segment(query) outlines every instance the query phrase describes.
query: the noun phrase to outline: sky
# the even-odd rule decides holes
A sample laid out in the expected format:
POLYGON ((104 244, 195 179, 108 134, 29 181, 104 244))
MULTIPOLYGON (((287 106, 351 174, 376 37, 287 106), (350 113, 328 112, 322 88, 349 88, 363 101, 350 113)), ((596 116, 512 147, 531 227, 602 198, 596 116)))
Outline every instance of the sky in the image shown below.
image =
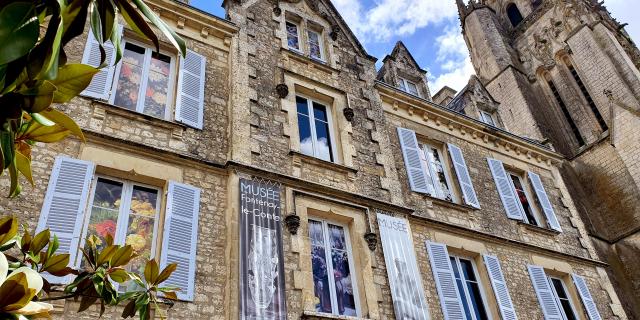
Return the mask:
MULTIPOLYGON (((363 44, 369 53, 379 59, 378 67, 385 56, 390 53, 397 41, 402 40, 421 67, 428 70, 428 78, 432 95, 446 85, 456 90, 462 89, 474 71, 460 27, 455 0, 331 0, 338 9, 349 26, 363 44)), ((605 0, 605 4, 618 21, 629 24, 626 29, 634 40, 640 39, 640 0, 605 0)), ((224 11, 221 7, 221 0, 191 0, 191 5, 224 18, 224 11)))

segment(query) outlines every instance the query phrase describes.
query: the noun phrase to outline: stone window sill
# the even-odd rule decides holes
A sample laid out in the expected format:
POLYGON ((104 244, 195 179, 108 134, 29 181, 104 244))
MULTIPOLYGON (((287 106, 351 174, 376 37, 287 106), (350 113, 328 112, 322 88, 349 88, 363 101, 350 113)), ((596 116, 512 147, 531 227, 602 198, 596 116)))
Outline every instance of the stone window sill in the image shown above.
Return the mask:
POLYGON ((338 73, 338 70, 330 66, 327 62, 320 60, 312 58, 301 52, 296 51, 291 49, 282 49, 287 53, 289 57, 298 61, 314 67, 322 71, 329 73, 338 73))
POLYGON ((105 112, 113 114, 135 121, 141 122, 152 125, 167 129, 172 130, 172 131, 177 129, 184 130, 191 127, 178 122, 170 121, 163 119, 143 114, 121 107, 111 104, 101 100, 93 99, 92 105, 98 107, 103 108, 105 112))
POLYGON ((347 320, 368 320, 370 319, 357 317, 347 316, 335 315, 331 314, 323 313, 312 311, 304 311, 303 315, 302 315, 301 319, 326 319, 347 320))
POLYGON ((307 163, 321 167, 338 172, 350 175, 355 177, 355 175, 358 171, 357 169, 337 163, 331 162, 324 160, 295 151, 291 150, 289 154, 293 157, 294 163, 300 163, 302 162, 307 163))
POLYGON ((428 194, 418 193, 421 195, 425 198, 432 202, 431 208, 435 205, 446 207, 454 209, 465 212, 480 210, 480 209, 465 204, 459 203, 457 203, 449 201, 432 196, 428 194))
POLYGON ((561 232, 551 229, 541 227, 532 225, 518 220, 518 224, 526 229, 528 229, 532 231, 546 234, 551 236, 555 236, 560 234, 561 232))

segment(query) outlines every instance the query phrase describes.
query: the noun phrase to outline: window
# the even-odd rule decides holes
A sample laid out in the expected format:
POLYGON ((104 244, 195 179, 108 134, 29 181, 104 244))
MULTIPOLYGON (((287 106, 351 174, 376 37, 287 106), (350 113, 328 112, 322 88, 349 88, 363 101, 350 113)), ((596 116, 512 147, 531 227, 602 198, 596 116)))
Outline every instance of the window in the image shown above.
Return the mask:
POLYGON ((355 282, 353 262, 348 234, 343 226, 321 220, 310 219, 309 224, 309 236, 311 243, 311 258, 315 300, 315 308, 318 312, 349 316, 358 316, 355 282))
POLYGON ((311 58, 319 60, 324 60, 323 50, 322 39, 321 33, 311 30, 307 30, 308 42, 310 54, 311 58))
POLYGON ((292 22, 288 21, 287 20, 286 25, 287 39, 288 47, 296 51, 301 51, 299 38, 300 38, 298 25, 292 22))
POLYGON ((450 260, 456 282, 456 286, 461 298, 466 320, 484 320, 488 319, 487 311, 486 310, 482 293, 482 289, 473 261, 471 260, 455 256, 450 256, 450 260))
POLYGON ((556 101, 560 107, 565 119, 568 123, 575 138, 579 145, 580 146, 585 145, 585 141, 581 135, 578 128, 561 96, 560 95, 554 83, 549 79, 548 84, 556 101))
POLYGON ((583 82, 575 69, 572 64, 567 64, 569 70, 571 74, 586 100, 599 125, 603 131, 607 131, 608 127, 606 123, 592 98, 583 82))
POLYGON ((118 66, 116 72, 116 79, 114 92, 111 96, 111 103, 124 108, 158 118, 166 119, 168 115, 168 109, 173 98, 173 87, 175 83, 174 66, 174 58, 162 53, 158 53, 152 48, 127 40, 124 44, 122 61, 118 66))
POLYGON ((521 23, 523 19, 522 15, 520 11, 514 3, 510 3, 507 7, 506 11, 509 19, 513 27, 517 26, 521 23))
POLYGON ((493 126, 495 127, 496 125, 492 114, 483 110, 481 110, 480 113, 481 117, 481 121, 488 125, 493 126))
POLYGON ((429 176, 431 176, 433 186, 434 186, 435 197, 449 201, 454 201, 451 189, 451 185, 448 172, 445 164, 444 163, 443 153, 440 149, 428 144, 423 144, 423 150, 427 164, 427 168, 430 172, 429 176))
POLYGON ((562 314, 564 320, 576 320, 577 318, 576 314, 568 294, 568 291, 563 281, 557 278, 548 276, 548 280, 552 289, 554 297, 562 314))
POLYGON ((539 226, 533 210, 532 204, 529 200, 529 196, 519 175, 511 172, 507 172, 511 180, 512 187, 524 213, 525 213, 525 217, 524 222, 528 223, 535 226, 539 226))
POLYGON ((301 153, 327 161, 335 162, 333 139, 331 115, 328 108, 322 104, 300 96, 296 96, 298 124, 300 139, 300 149, 301 153))
MULTIPOLYGON (((127 265, 128 271, 142 272, 146 261, 154 256, 156 244, 160 199, 161 194, 158 189, 145 186, 132 182, 100 177, 96 179, 92 194, 88 216, 85 227, 83 240, 93 235, 103 241, 107 235, 112 235, 115 244, 130 245, 138 256, 127 265)), ((98 244, 99 249, 104 246, 104 241, 98 244)), ((132 281, 128 286, 136 286, 132 281)))
POLYGON ((415 83, 403 78, 400 78, 399 81, 400 89, 406 92, 416 96, 421 97, 420 96, 416 83, 415 83))

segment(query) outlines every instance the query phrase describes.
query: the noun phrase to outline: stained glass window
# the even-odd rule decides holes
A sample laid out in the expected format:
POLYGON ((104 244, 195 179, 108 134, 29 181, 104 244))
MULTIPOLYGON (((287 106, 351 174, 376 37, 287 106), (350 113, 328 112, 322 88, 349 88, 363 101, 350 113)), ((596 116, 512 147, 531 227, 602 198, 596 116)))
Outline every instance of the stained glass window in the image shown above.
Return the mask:
POLYGON ((355 284, 352 269, 352 260, 348 238, 343 227, 319 220, 309 220, 309 236, 311 244, 311 257, 316 311, 326 313, 349 316, 357 316, 356 297, 354 289, 355 284))
POLYGON ((288 47, 295 50, 300 51, 299 36, 298 26, 294 23, 287 21, 286 24, 287 37, 288 47))
POLYGON ((332 141, 332 135, 330 115, 327 107, 319 103, 297 95, 296 100, 297 105, 298 125, 300 140, 300 152, 326 161, 334 161, 332 141))
POLYGON ((172 58, 165 54, 154 52, 154 49, 132 43, 133 42, 125 42, 122 61, 117 70, 117 78, 115 86, 115 91, 112 97, 113 104, 124 108, 146 114, 155 117, 164 119, 167 115, 167 109, 169 105, 170 87, 173 82, 172 63, 172 58))

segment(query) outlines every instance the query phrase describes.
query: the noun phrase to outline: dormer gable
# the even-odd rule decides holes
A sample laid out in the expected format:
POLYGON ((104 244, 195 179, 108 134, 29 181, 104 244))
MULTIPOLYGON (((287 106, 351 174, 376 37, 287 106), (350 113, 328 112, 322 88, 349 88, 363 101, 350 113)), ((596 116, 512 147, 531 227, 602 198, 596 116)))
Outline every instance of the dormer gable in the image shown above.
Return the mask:
POLYGON ((502 127, 498 114, 499 103, 496 101, 481 82, 477 76, 472 75, 469 80, 467 85, 453 98, 446 107, 454 111, 461 113, 497 127, 502 127))
POLYGON ((427 80, 427 71, 421 68, 403 42, 398 41, 391 53, 384 58, 382 66, 377 75, 377 80, 381 81, 395 87, 399 88, 408 93, 422 98, 431 101, 432 99, 427 80))

